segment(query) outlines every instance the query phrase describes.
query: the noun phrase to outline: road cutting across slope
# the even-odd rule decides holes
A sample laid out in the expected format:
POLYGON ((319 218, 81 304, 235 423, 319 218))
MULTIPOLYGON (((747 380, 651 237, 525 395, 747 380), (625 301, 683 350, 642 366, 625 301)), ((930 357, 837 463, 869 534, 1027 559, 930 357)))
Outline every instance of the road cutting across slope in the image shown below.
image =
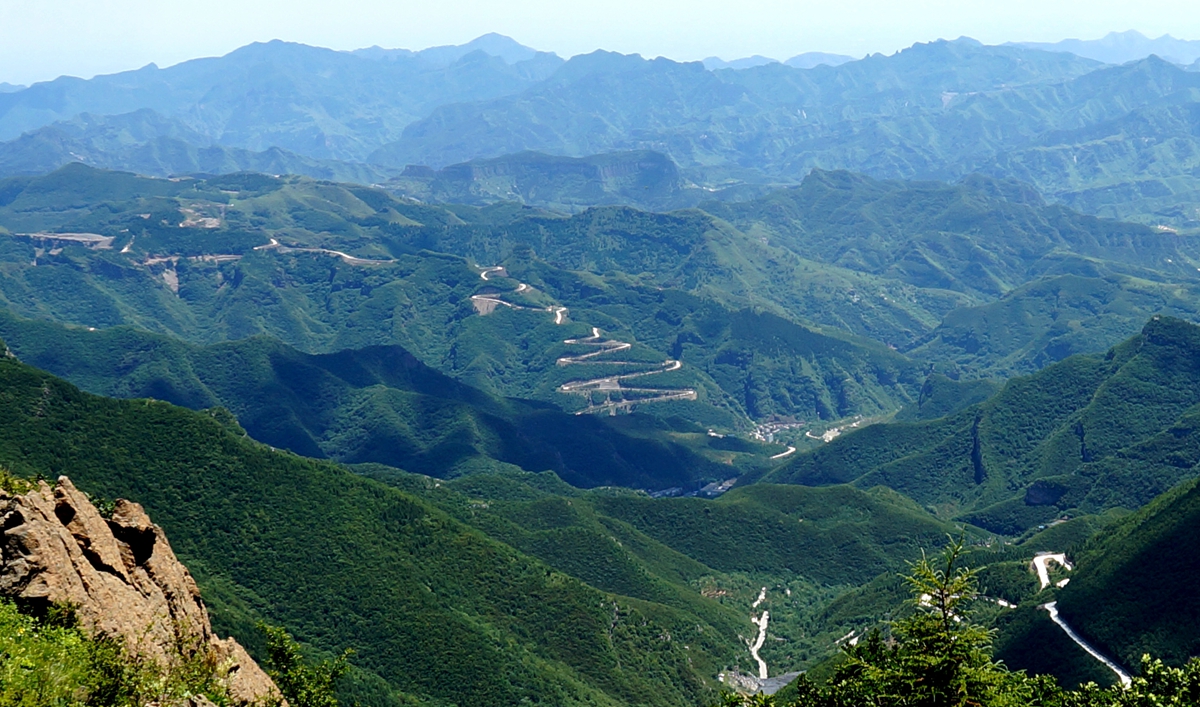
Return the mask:
MULTIPOLYGON (((697 390, 690 388, 659 388, 625 385, 625 381, 676 371, 683 367, 680 361, 668 359, 658 364, 641 361, 605 358, 632 349, 632 343, 605 338, 598 327, 593 327, 591 336, 563 340, 565 345, 587 347, 595 349, 584 353, 559 357, 555 363, 559 366, 584 365, 590 364, 642 369, 625 373, 568 382, 557 387, 559 393, 585 396, 588 401, 587 406, 575 414, 627 411, 638 405, 675 400, 696 400, 697 390), (594 402, 594 395, 604 395, 603 402, 594 402)), ((472 295, 472 304, 480 315, 492 314, 499 307, 520 310, 549 312, 554 315, 554 323, 559 326, 566 321, 568 309, 562 306, 534 307, 509 302, 499 293, 472 295)), ((490 282, 492 276, 507 277, 507 273, 502 266, 489 266, 480 268, 480 279, 490 282)), ((527 283, 518 283, 515 293, 526 293, 532 289, 527 283)))
POLYGON ((784 452, 771 456, 770 459, 775 460, 784 458, 793 454, 797 449, 793 446, 788 446, 784 452))
POLYGON ((589 402, 588 406, 575 414, 602 412, 613 414, 621 410, 629 410, 637 405, 674 400, 696 400, 697 390, 690 388, 675 389, 669 388, 655 388, 623 385, 624 381, 651 376, 678 370, 683 366, 679 360, 668 359, 659 364, 626 360, 601 359, 601 357, 629 350, 633 344, 604 338, 599 328, 593 327, 592 336, 564 340, 565 345, 596 347, 594 351, 577 355, 560 357, 556 362, 559 366, 582 365, 601 365, 644 368, 650 365, 651 369, 568 382, 559 386, 558 393, 585 395, 589 402), (604 402, 592 402, 593 394, 604 393, 604 402))
POLYGON ((355 265, 378 265, 394 263, 395 259, 377 260, 358 257, 341 251, 322 248, 308 247, 299 247, 283 246, 276 238, 271 238, 268 244, 257 246, 253 249, 257 251, 270 250, 275 250, 281 253, 319 253, 338 257, 348 264, 355 265))
POLYGON ((1049 574, 1048 562, 1055 562, 1064 568, 1069 571, 1073 569, 1073 565, 1067 560, 1064 553, 1046 553, 1035 556, 1031 563, 1037 574, 1040 584, 1040 589, 1044 589, 1051 585, 1049 574))
MULTIPOLYGON (((1128 686, 1132 681, 1129 673, 1082 638, 1059 614, 1056 600, 1041 605, 1037 608, 1047 611, 1051 620, 1064 631, 1070 639, 1091 656, 1116 674, 1123 685, 1128 686)), ((1065 553, 1044 553, 1035 556, 1030 564, 1037 574, 1042 591, 1052 584, 1049 574, 1049 563, 1054 562, 1069 571, 1073 570, 1073 566, 1066 557, 1065 553)), ((1062 580, 1054 586, 1063 587, 1068 580, 1062 580)))
POLYGON ((1051 620, 1063 630, 1071 640, 1090 655, 1115 673, 1122 684, 1127 687, 1131 684, 1132 676, 1120 666, 1092 646, 1071 628, 1061 616, 1056 607, 1057 602, 1049 602, 1038 607, 1048 612, 1051 620))

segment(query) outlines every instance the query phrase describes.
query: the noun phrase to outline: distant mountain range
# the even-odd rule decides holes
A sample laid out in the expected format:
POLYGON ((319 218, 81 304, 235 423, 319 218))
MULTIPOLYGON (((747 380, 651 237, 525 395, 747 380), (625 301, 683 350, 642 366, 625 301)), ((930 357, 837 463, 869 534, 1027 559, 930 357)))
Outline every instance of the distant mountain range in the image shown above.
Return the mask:
POLYGON ((1069 52, 1079 56, 1111 64, 1120 64, 1138 60, 1154 55, 1177 64, 1186 65, 1200 60, 1200 40, 1179 40, 1168 34, 1152 39, 1135 30, 1112 32, 1100 39, 1094 40, 1067 39, 1053 43, 1026 42, 1014 43, 1020 46, 1041 50, 1069 52))
POLYGON ((402 49, 385 49, 377 46, 351 51, 352 54, 366 58, 389 61, 414 59, 431 68, 447 68, 473 52, 479 51, 489 56, 499 58, 511 65, 537 59, 545 60, 557 57, 552 53, 542 52, 520 44, 511 38, 495 33, 488 33, 462 45, 449 45, 433 47, 417 51, 402 49))
MULTIPOLYGON (((889 56, 875 54, 856 61, 835 55, 801 54, 782 64, 765 57, 686 63, 599 51, 565 60, 494 34, 464 45, 413 51, 372 48, 347 53, 280 42, 246 46, 227 55, 83 80, 66 77, 0 95, 0 175, 40 174, 72 161, 160 176, 249 170, 373 184, 399 177, 411 164, 430 168, 423 178, 446 167, 485 160, 524 161, 527 180, 547 184, 562 167, 512 156, 531 151, 562 158, 609 160, 596 154, 656 152, 672 162, 680 180, 725 200, 758 196, 764 186, 798 183, 813 168, 854 170, 879 178, 954 180, 976 172, 1029 182, 1049 198, 1089 213, 1179 228, 1200 224, 1200 136, 1195 132, 1200 74, 1153 56, 1115 67, 1067 52, 1016 46, 986 46, 966 38, 917 45, 889 56)), ((399 189, 421 199, 515 200, 541 207, 574 209, 591 204, 627 203, 646 208, 687 206, 688 200, 640 199, 632 192, 613 193, 602 183, 580 188, 563 203, 563 193, 485 185, 474 168, 471 185, 443 174, 437 188, 406 182, 399 189)))
POLYGON ((192 174, 223 174, 248 171, 270 174, 295 174, 330 180, 370 183, 383 181, 396 174, 397 170, 359 162, 312 158, 276 147, 257 151, 217 144, 179 119, 166 117, 150 109, 142 109, 129 113, 105 116, 86 113, 30 131, 11 141, 0 144, 0 175, 33 175, 45 173, 74 162, 154 176, 168 176, 192 174))
POLYGON ((513 64, 475 49, 448 65, 416 56, 394 55, 387 62, 349 53, 275 41, 249 45, 222 57, 193 60, 163 70, 151 64, 139 70, 84 80, 66 77, 34 85, 22 91, 0 94, 0 139, 12 139, 21 133, 82 114, 111 115, 149 109, 183 121, 210 143, 258 151, 276 147, 320 159, 362 159, 378 145, 399 137, 404 126, 440 105, 491 98, 516 92, 550 76, 563 62, 549 53, 513 64))
POLYGON ((776 63, 782 63, 795 68, 808 69, 820 65, 837 66, 855 60, 851 56, 818 52, 810 52, 797 55, 783 62, 765 56, 755 55, 730 61, 725 61, 716 56, 706 58, 702 62, 706 69, 712 70, 727 69, 741 70, 776 63))

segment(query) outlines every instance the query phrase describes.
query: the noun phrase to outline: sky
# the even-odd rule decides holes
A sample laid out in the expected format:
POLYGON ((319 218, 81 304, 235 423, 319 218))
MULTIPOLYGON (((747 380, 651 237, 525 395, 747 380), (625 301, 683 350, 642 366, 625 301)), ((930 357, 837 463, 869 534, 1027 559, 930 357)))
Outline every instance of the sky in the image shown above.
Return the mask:
POLYGON ((279 39, 338 49, 350 49, 374 45, 414 49, 465 42, 486 32, 499 32, 530 46, 566 57, 599 49, 693 61, 714 55, 727 59, 759 54, 782 60, 810 50, 859 56, 876 52, 888 54, 917 42, 970 36, 989 44, 1011 41, 1055 41, 1065 38, 1097 39, 1110 31, 1137 30, 1153 38, 1167 33, 1181 39, 1200 39, 1200 1, 1181 0, 734 0, 189 0, 0 0, 0 82, 26 84, 65 75, 85 77, 137 68, 152 62, 164 67, 192 58, 220 55, 251 42, 279 39))

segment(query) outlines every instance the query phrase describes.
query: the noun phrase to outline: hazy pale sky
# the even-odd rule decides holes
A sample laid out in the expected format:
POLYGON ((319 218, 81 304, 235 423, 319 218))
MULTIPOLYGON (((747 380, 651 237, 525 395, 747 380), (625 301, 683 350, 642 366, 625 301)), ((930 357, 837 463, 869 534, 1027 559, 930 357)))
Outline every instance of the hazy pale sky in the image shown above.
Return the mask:
POLYGON ((1136 29, 1153 38, 1165 33, 1184 39, 1200 38, 1200 2, 1189 0, 719 0, 202 0, 0 0, 0 82, 27 83, 67 75, 87 77, 139 67, 151 62, 166 66, 195 57, 219 55, 251 42, 281 39, 344 50, 373 45, 418 49, 434 45, 462 43, 487 32, 499 32, 535 48, 552 51, 566 57, 600 48, 690 61, 714 55, 729 59, 758 53, 782 60, 807 50, 859 55, 876 52, 890 53, 916 42, 967 35, 988 43, 1011 41, 1053 41, 1069 37, 1094 39, 1114 30, 1136 29))

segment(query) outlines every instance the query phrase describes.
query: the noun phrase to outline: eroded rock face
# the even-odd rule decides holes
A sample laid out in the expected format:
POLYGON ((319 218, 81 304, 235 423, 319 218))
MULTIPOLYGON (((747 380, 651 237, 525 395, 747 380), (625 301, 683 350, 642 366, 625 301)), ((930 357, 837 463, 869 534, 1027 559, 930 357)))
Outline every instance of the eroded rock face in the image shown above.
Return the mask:
POLYGON ((90 501, 64 475, 53 488, 44 482, 23 496, 0 495, 0 594, 37 602, 71 603, 85 629, 125 638, 130 650, 165 664, 175 655, 209 650, 223 664, 231 698, 249 704, 278 696, 278 688, 235 640, 215 637, 195 580, 175 556, 161 528, 152 523, 140 504, 118 500, 111 519, 104 519, 90 501))

